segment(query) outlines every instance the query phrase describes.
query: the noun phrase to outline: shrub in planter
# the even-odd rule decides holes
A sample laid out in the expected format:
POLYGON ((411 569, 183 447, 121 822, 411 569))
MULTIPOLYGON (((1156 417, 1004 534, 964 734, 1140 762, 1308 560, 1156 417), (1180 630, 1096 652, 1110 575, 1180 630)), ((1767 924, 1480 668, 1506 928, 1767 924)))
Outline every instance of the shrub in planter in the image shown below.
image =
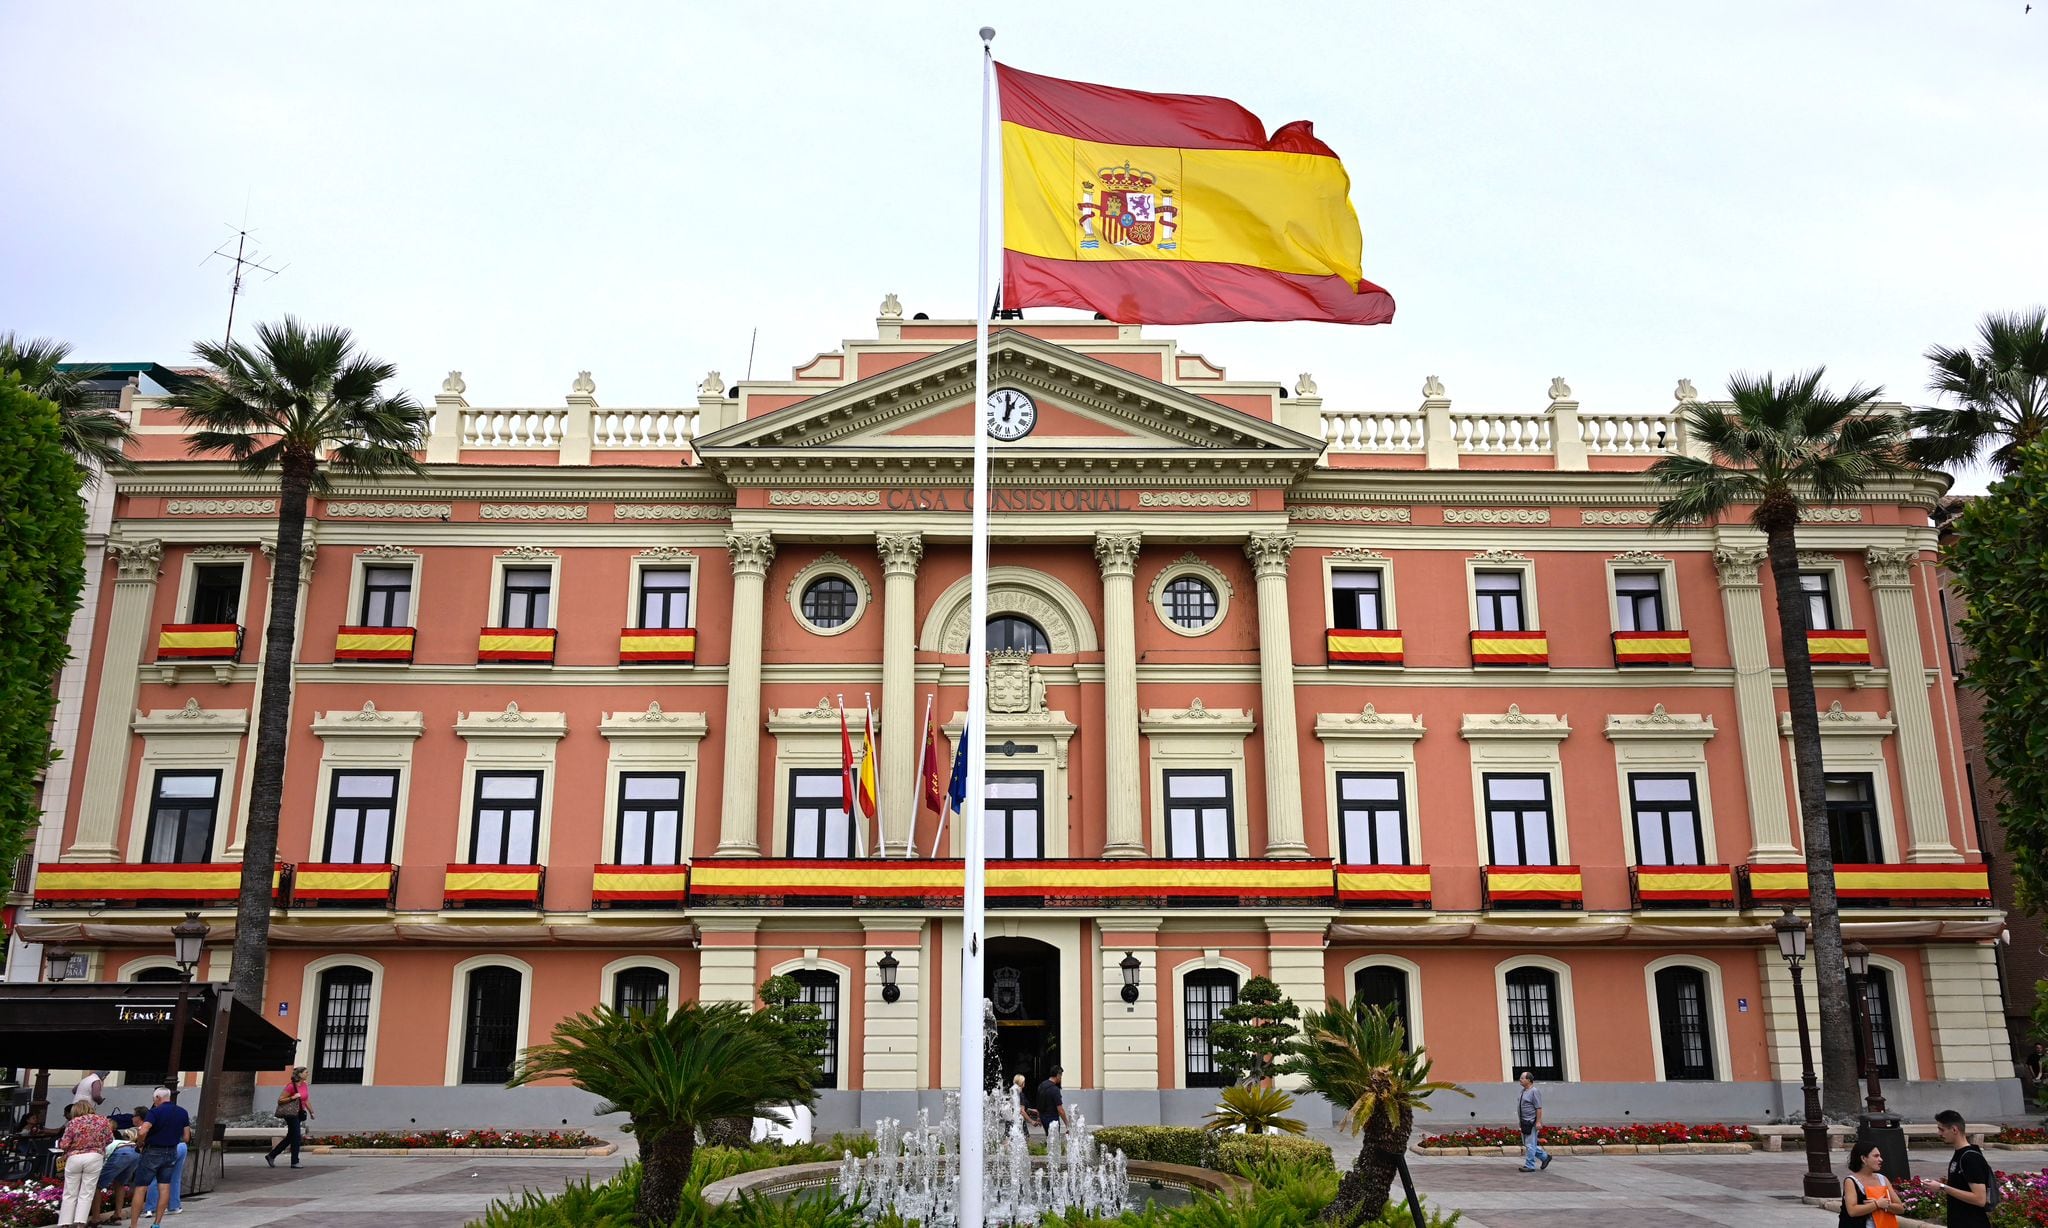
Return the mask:
POLYGON ((1228 1136, 1217 1144, 1215 1166, 1218 1170, 1253 1177, 1253 1173, 1247 1170, 1268 1159, 1293 1161, 1302 1165, 1336 1171, 1332 1149, 1326 1144, 1313 1139, 1279 1134, 1253 1135, 1228 1136))
POLYGON ((1191 1127, 1154 1126, 1114 1126, 1101 1128, 1094 1131, 1096 1142, 1106 1150, 1121 1150, 1128 1159, 1214 1168, 1216 1139, 1207 1130, 1191 1127))

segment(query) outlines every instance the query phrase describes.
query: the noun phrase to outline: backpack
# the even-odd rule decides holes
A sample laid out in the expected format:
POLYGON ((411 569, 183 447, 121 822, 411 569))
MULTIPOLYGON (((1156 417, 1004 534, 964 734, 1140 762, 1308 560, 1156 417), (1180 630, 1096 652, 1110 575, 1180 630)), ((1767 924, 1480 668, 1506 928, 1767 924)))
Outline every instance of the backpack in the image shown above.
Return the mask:
POLYGON ((1967 1145, 1962 1151, 1975 1152, 1980 1160, 1984 1161, 1989 1178, 1986 1184, 1986 1199, 1983 1209, 1988 1219, 2002 1203, 2003 1199, 1997 1175, 1981 1148, 1976 1145, 1967 1145))

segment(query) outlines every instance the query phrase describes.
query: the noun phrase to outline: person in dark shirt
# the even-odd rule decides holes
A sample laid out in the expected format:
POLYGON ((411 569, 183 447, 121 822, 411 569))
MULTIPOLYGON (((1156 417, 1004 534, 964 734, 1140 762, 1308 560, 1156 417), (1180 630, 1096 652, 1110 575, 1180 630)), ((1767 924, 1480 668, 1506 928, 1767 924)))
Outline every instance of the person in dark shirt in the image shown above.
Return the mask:
POLYGON ((1048 1132, 1056 1119, 1061 1124, 1063 1129, 1070 1128, 1071 1124, 1063 1099, 1061 1084, 1064 1069, 1054 1065, 1047 1079, 1039 1085, 1036 1095, 1038 1113, 1042 1127, 1048 1132))
POLYGON ((1936 1115, 1937 1130, 1942 1142, 1954 1148, 1941 1189, 1946 1195, 1948 1228, 1990 1228, 1989 1203, 1995 1177, 1983 1152, 1968 1141, 1963 1115, 1954 1110, 1943 1110, 1936 1115))
POLYGON ((171 1099, 172 1093, 166 1088, 155 1089, 153 1106, 142 1124, 142 1154, 134 1179, 136 1188, 130 1216, 131 1225, 138 1222, 143 1208, 147 1186, 155 1182, 159 1191, 151 1223, 161 1225, 166 1212, 171 1188, 178 1175, 179 1159, 177 1148, 181 1142, 190 1142, 190 1115, 171 1099))

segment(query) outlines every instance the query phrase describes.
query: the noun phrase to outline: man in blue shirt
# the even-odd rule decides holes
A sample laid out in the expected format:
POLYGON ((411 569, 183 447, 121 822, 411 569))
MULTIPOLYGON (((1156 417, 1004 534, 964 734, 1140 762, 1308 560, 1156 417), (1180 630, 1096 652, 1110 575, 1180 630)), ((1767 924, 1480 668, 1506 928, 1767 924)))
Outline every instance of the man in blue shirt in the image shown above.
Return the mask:
POLYGON ((190 1118, 187 1112, 172 1101, 170 1089, 159 1087, 154 1092, 153 1105, 142 1124, 142 1154, 134 1179, 136 1187, 130 1215, 131 1226, 138 1223, 143 1209, 147 1186, 154 1183, 159 1191, 152 1217, 152 1225, 161 1225, 166 1211, 171 1187, 178 1173, 180 1143, 189 1143, 191 1134, 190 1118))

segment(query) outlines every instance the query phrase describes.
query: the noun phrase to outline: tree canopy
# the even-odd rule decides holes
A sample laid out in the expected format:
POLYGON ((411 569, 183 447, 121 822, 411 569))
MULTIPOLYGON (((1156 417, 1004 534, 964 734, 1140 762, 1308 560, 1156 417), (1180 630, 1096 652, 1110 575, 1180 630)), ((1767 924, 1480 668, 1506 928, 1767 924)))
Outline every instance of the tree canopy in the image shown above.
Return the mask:
POLYGON ((1287 1071, 1287 1056, 1297 1032, 1300 1007, 1282 994, 1276 983, 1264 976, 1253 976, 1243 984, 1235 1002, 1220 1011, 1220 1020, 1210 1027, 1210 1043, 1215 1066, 1234 1081, 1258 1082, 1287 1071))

